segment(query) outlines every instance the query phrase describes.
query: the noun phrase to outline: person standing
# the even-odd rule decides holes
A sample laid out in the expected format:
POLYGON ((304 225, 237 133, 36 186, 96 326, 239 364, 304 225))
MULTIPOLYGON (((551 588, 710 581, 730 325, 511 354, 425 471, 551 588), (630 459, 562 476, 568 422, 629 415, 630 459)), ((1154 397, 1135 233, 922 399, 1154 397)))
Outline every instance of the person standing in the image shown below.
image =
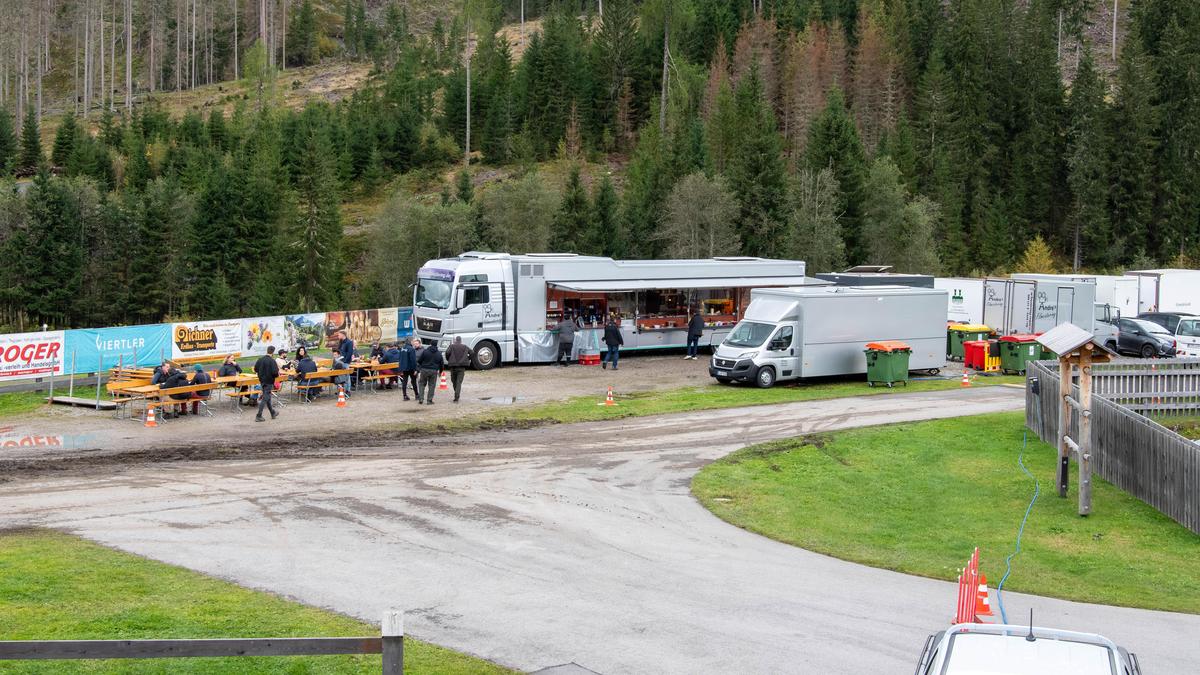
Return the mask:
POLYGON ((687 341, 687 354, 684 359, 696 360, 699 346, 699 341, 703 334, 705 326, 705 321, 698 309, 693 308, 691 317, 688 324, 687 341))
POLYGON ((461 389, 467 367, 471 365, 474 355, 471 349, 463 343, 461 337, 456 336, 453 343, 446 351, 445 359, 450 371, 450 378, 454 393, 453 401, 457 403, 460 399, 461 389))
POLYGON ((617 323, 615 315, 610 315, 604 329, 603 339, 607 347, 607 352, 601 366, 606 370, 610 362, 614 371, 618 368, 619 350, 623 343, 623 337, 617 323))
POLYGON ((562 320, 557 324, 557 328, 559 339, 559 348, 556 363, 561 366, 569 366, 572 353, 573 353, 573 342, 577 325, 574 319, 569 313, 565 313, 562 320))
POLYGON ((410 339, 404 343, 399 351, 398 368, 400 375, 400 382, 404 400, 409 400, 408 391, 410 384, 415 397, 420 398, 416 375, 416 360, 417 352, 413 343, 415 339, 410 339))
POLYGON ((339 333, 340 339, 337 350, 338 353, 346 364, 350 364, 356 361, 356 345, 354 341, 348 337, 345 332, 339 333))
POLYGON ((444 368, 445 363, 442 355, 437 349, 434 343, 421 349, 416 360, 419 375, 418 404, 432 405, 433 401, 434 391, 437 385, 437 379, 439 374, 444 368))
POLYGON ((261 391, 256 419, 257 423, 264 421, 263 414, 264 407, 270 411, 271 418, 275 419, 278 415, 271 402, 275 383, 279 373, 279 367, 274 357, 275 346, 268 346, 266 355, 259 358, 254 365, 254 371, 258 377, 261 391))

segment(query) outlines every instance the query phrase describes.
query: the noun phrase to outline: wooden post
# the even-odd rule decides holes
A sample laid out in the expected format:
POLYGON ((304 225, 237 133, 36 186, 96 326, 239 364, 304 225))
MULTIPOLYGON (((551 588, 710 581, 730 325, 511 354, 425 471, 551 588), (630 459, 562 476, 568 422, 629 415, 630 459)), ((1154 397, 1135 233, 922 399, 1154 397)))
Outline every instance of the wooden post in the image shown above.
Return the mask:
POLYGON ((1078 446, 1079 495, 1078 512, 1081 516, 1089 516, 1091 509, 1091 455, 1093 446, 1091 435, 1092 360, 1093 345, 1089 343, 1081 350, 1079 359, 1080 373, 1079 419, 1078 446))
POLYGON ((1059 408, 1059 420, 1057 438, 1058 457, 1059 461, 1058 472, 1058 493, 1060 497, 1066 498, 1069 485, 1069 449, 1066 443, 1071 417, 1071 408, 1067 400, 1071 393, 1071 386, 1072 366, 1068 357, 1064 355, 1059 360, 1059 390, 1058 394, 1059 408))
POLYGON ((382 642, 382 675, 403 675, 403 612, 392 610, 385 612, 381 626, 382 642))

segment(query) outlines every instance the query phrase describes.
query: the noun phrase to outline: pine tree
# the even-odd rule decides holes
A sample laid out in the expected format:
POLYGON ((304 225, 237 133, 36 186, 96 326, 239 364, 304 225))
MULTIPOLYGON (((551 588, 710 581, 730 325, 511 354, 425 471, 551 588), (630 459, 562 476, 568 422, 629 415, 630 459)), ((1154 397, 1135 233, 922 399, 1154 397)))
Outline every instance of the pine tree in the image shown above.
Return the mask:
MULTIPOLYGON (((26 286, 29 292, 27 300, 29 313, 44 322, 61 327, 70 326, 74 320, 83 280, 82 274, 85 255, 79 232, 84 220, 81 205, 84 192, 91 189, 87 184, 50 177, 43 171, 35 179, 27 198, 28 222, 28 261, 32 266, 25 272, 30 278, 26 286)), ((87 199, 94 203, 98 200, 94 194, 87 199)))
POLYGON ((132 201, 134 236, 130 254, 130 286, 138 289, 137 302, 133 304, 133 319, 146 323, 156 323, 181 312, 179 301, 185 295, 187 258, 178 254, 164 255, 164 251, 179 251, 188 249, 191 233, 190 226, 194 219, 194 201, 174 180, 163 177, 148 183, 144 192, 126 191, 132 201))
POLYGON ((466 170, 460 170, 457 175, 456 182, 456 197, 459 202, 466 204, 471 204, 474 198, 474 189, 471 176, 466 170))
POLYGON ((68 113, 63 119, 56 133, 52 148, 51 159, 53 165, 57 167, 66 167, 74 149, 80 132, 73 113, 68 113))
POLYGON ((1112 152, 1109 172, 1112 180, 1111 205, 1113 231, 1122 233, 1128 243, 1125 263, 1149 252, 1149 234, 1153 224, 1155 157, 1158 146, 1158 116, 1154 101, 1157 95, 1154 82, 1154 73, 1151 62, 1141 49, 1139 38, 1129 35, 1122 48, 1116 79, 1114 102, 1110 113, 1109 130, 1112 140, 1112 152))
POLYGON ((1107 159, 1110 146, 1105 127, 1104 87, 1095 69, 1090 49, 1086 49, 1074 81, 1070 98, 1071 123, 1068 144, 1069 183, 1072 194, 1070 220, 1074 241, 1073 270, 1078 272, 1085 258, 1092 265, 1107 269, 1122 254, 1123 241, 1113 236, 1107 205, 1109 186, 1107 159))
MULTIPOLYGON (((738 142, 741 121, 738 116, 737 101, 727 79, 720 82, 713 98, 712 109, 707 119, 705 137, 708 145, 707 152, 711 168, 718 173, 727 172, 738 142)), ((714 69, 720 64, 714 63, 714 69)))
POLYGON ((206 131, 211 145, 219 151, 223 152, 231 149, 229 134, 227 129, 223 110, 219 108, 214 108, 210 113, 206 131))
POLYGON ((1185 252, 1200 240, 1200 192, 1195 187, 1200 184, 1200 162, 1195 161, 1200 154, 1200 12, 1194 3, 1184 3, 1171 6, 1177 14, 1168 20, 1158 46, 1161 56, 1155 60, 1158 77, 1160 127, 1163 131, 1159 155, 1159 174, 1161 178, 1159 212, 1152 245, 1159 259, 1170 260, 1185 252))
MULTIPOLYGON (((123 149, 126 158, 125 175, 125 185, 126 189, 141 190, 151 177, 151 169, 146 153, 146 146, 143 138, 131 128, 126 129, 123 149)), ((216 204, 217 208, 225 208, 226 204, 216 204)))
POLYGON ((861 233, 864 240, 864 261, 868 264, 895 264, 896 233, 900 230, 900 222, 908 200, 899 171, 894 162, 889 157, 882 157, 871 163, 863 189, 864 195, 861 218, 861 233))
POLYGON ((591 218, 589 226, 588 247, 586 253, 616 257, 623 257, 627 248, 619 230, 618 199, 611 179, 606 174, 594 191, 591 208, 591 218))
POLYGON ((852 85, 850 93, 854 114, 866 153, 873 156, 883 137, 894 125, 898 116, 901 99, 899 76, 895 56, 887 42, 884 27, 864 3, 860 10, 858 25, 859 41, 855 52, 852 85))
POLYGON ((572 167, 562 197, 560 205, 555 217, 551 241, 551 248, 557 251, 570 252, 579 252, 585 245, 589 219, 589 207, 587 194, 582 184, 580 167, 577 165, 572 167))
POLYGON ((318 41, 315 11, 311 0, 303 0, 299 11, 295 13, 289 32, 289 44, 296 45, 289 54, 290 64, 302 66, 315 64, 318 60, 318 41))
POLYGON ((735 94, 737 115, 741 122, 739 137, 730 159, 727 174, 730 186, 740 203, 736 227, 745 251, 749 255, 769 256, 782 242, 785 228, 784 215, 786 196, 786 172, 782 157, 782 142, 776 127, 775 117, 768 103, 764 100, 762 87, 754 69, 737 87, 735 94))
POLYGON ((805 155, 805 163, 811 171, 818 172, 826 168, 831 169, 837 179, 841 198, 838 209, 846 242, 847 257, 852 264, 863 259, 865 252, 862 248, 859 222, 862 200, 862 186, 866 171, 866 162, 863 149, 853 122, 847 112, 841 91, 836 87, 829 92, 826 108, 811 125, 805 155))
POLYGON ((382 154, 378 147, 373 145, 370 151, 367 164, 361 175, 361 182, 365 194, 370 195, 374 195, 385 180, 385 169, 382 154))
POLYGON ((14 132, 11 118, 6 110, 0 108, 0 177, 11 172, 17 158, 17 142, 14 132))
POLYGON ((654 238, 653 233, 657 227, 661 205, 674 181, 674 177, 670 173, 671 159, 667 152, 669 140, 661 134, 655 115, 651 115, 639 134, 638 142, 626 172, 623 221, 627 247, 623 254, 637 258, 657 258, 661 252, 661 241, 654 238))
POLYGON ((845 247, 839 220, 841 198, 838 194, 838 183, 831 169, 827 168, 816 171, 804 168, 793 177, 789 197, 790 216, 788 220, 789 230, 788 242, 784 249, 787 256, 804 260, 808 269, 818 272, 843 270, 846 266, 845 247))
POLYGON ((34 172, 44 164, 45 159, 42 151, 39 126, 36 112, 30 106, 23 124, 21 138, 21 152, 17 162, 17 170, 28 174, 34 172))
POLYGON ((342 226, 336 176, 331 143, 323 130, 314 127, 307 140, 311 151, 305 154, 296 179, 297 210, 289 235, 289 246, 299 260, 293 285, 293 293, 299 308, 307 312, 334 306, 340 297, 342 276, 341 251, 342 226))

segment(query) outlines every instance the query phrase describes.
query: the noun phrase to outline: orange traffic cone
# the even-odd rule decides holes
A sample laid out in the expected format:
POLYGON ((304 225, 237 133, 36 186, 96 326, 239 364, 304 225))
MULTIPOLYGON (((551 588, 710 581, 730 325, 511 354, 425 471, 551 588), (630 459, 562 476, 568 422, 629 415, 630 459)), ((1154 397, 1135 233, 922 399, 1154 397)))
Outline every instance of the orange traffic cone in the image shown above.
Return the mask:
POLYGON ((145 418, 144 426, 148 428, 156 428, 157 426, 155 414, 155 406, 148 406, 145 418))
POLYGON ((346 397, 343 385, 339 385, 338 390, 338 396, 337 400, 336 407, 341 408, 345 408, 347 405, 346 397))
POLYGON ((596 404, 598 405, 609 406, 616 406, 613 396, 613 391, 612 386, 608 386, 607 391, 606 398, 604 402, 596 404))
POLYGON ((961 383, 961 387, 970 387, 970 381, 968 373, 964 367, 961 383))
POLYGON ((992 616, 993 613, 990 607, 989 593, 987 584, 986 575, 980 574, 976 600, 975 614, 978 616, 992 616))
POLYGON ((445 391, 449 389, 448 380, 444 370, 441 374, 438 387, 438 390, 445 391))

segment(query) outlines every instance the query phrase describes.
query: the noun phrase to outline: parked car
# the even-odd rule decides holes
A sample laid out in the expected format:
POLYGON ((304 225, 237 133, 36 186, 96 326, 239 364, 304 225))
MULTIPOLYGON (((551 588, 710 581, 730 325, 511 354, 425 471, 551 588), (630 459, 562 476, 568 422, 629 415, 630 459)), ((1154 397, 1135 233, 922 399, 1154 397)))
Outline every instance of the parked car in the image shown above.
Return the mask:
POLYGON ((1194 315, 1184 313, 1168 312, 1144 312, 1137 315, 1137 318, 1153 322, 1167 329, 1168 332, 1173 335, 1177 333, 1179 323, 1182 319, 1194 317, 1194 315))
MULTIPOLYGON (((1145 358, 1174 356, 1176 352, 1176 342, 1173 335, 1164 327, 1151 321, 1143 319, 1117 319, 1118 334, 1114 352, 1137 355, 1145 358)), ((1110 349, 1115 347, 1110 343, 1110 349)))
POLYGON ((1140 675, 1141 669, 1136 655, 1101 635, 1030 626, 995 624, 957 624, 928 638, 915 671, 915 675, 950 675, 986 673, 996 675, 1042 675, 1068 673, 1075 675, 1140 675))

